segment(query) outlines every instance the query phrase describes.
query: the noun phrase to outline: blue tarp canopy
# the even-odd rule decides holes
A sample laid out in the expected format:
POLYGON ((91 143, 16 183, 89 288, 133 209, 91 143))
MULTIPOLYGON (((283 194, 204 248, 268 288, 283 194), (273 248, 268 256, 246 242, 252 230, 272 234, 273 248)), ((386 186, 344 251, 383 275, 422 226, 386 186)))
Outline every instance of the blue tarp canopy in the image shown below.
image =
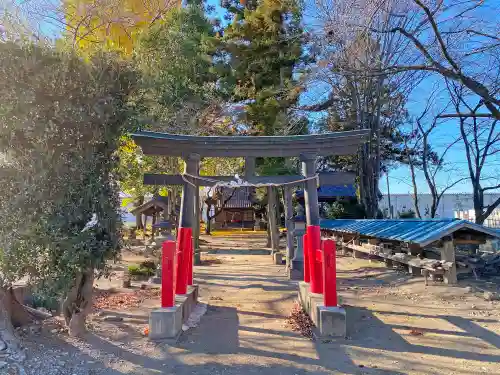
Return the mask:
POLYGON ((495 238, 500 238, 500 234, 497 230, 490 228, 464 220, 454 219, 339 219, 335 220, 323 219, 320 224, 322 229, 340 232, 351 233, 383 239, 415 243, 421 246, 425 246, 442 238, 448 236, 457 231, 485 235, 495 238))
MULTIPOLYGON (((318 201, 326 201, 331 200, 338 197, 356 197, 356 190, 354 185, 323 185, 318 188, 318 201)), ((304 190, 296 190, 296 196, 299 200, 304 198, 304 190)))

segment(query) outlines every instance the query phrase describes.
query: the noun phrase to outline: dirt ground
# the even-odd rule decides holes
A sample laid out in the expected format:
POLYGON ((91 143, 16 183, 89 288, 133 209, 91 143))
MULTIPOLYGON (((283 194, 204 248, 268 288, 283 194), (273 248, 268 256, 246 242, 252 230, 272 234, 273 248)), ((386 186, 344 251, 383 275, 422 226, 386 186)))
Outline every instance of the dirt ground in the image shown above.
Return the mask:
MULTIPOLYGON (((143 334, 150 309, 158 306, 158 298, 147 299, 137 307, 101 312, 92 316, 88 336, 81 341, 71 339, 63 332, 53 334, 54 325, 44 325, 42 333, 32 334, 27 331, 25 343, 28 349, 28 358, 24 364, 27 375, 46 375, 195 374, 206 375, 239 374, 465 374, 500 374, 500 302, 486 301, 465 283, 451 288, 440 284, 425 286, 422 278, 412 278, 401 272, 386 269, 383 263, 338 256, 339 295, 348 312, 348 338, 331 340, 309 340, 292 331, 285 321, 297 297, 297 283, 287 279, 284 266, 273 265, 270 255, 261 255, 265 238, 251 235, 242 235, 230 238, 203 237, 205 250, 220 250, 209 258, 221 261, 195 268, 195 281, 200 285, 200 300, 209 306, 198 327, 184 333, 177 344, 171 345, 151 343, 143 334), (121 321, 104 321, 109 314, 121 321)), ((99 288, 119 288, 119 279, 110 282, 98 281, 99 288)), ((124 257, 124 265, 141 259, 140 255, 129 253, 124 257)))

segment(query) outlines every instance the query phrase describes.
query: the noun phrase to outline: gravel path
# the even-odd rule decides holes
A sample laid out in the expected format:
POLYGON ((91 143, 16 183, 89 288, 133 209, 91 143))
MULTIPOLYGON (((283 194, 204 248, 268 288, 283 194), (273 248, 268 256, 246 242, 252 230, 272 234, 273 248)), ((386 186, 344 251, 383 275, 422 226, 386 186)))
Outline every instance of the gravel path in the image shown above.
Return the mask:
MULTIPOLYGON (((30 350, 25 365, 27 375, 110 375, 131 374, 142 375, 165 374, 187 375, 258 374, 270 375, 319 374, 500 374, 500 322, 499 303, 482 300, 468 288, 433 285, 425 287, 421 279, 409 277, 394 270, 388 270, 380 263, 344 257, 338 257, 339 289, 343 304, 348 305, 349 337, 345 339, 311 341, 292 331, 286 322, 297 295, 296 283, 288 280, 283 266, 273 266, 270 255, 254 255, 235 251, 235 255, 211 255, 221 261, 195 268, 195 278, 200 287, 200 300, 210 304, 198 327, 186 331, 176 345, 152 344, 142 333, 147 324, 148 313, 159 301, 149 299, 141 307, 95 315, 91 321, 91 331, 84 341, 71 340, 63 332, 49 338, 45 333, 30 335, 30 350), (119 321, 105 321, 111 313, 119 321)), ((258 248, 264 239, 239 237, 234 239, 208 239, 210 248, 258 248)))

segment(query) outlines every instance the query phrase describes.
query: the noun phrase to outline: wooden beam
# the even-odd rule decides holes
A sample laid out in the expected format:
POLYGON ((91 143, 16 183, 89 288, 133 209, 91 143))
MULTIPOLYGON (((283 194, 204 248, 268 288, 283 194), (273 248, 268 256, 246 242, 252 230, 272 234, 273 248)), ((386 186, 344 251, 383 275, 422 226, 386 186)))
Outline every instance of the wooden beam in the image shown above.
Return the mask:
POLYGON ((314 152, 320 155, 326 156, 331 155, 352 155, 357 153, 361 141, 347 141, 346 139, 345 143, 312 146, 295 148, 291 144, 286 148, 265 149, 257 147, 237 148, 230 145, 220 148, 209 148, 206 146, 197 145, 196 147, 190 147, 186 148, 181 145, 147 144, 142 144, 136 141, 141 147, 145 155, 172 156, 176 156, 185 157, 191 153, 197 153, 202 155, 202 157, 228 157, 232 158, 239 157, 295 157, 302 152, 305 153, 314 152))
POLYGON ((143 149, 143 153, 147 155, 186 156, 192 153, 196 153, 203 157, 207 156, 218 157, 288 157, 299 156, 303 153, 314 153, 322 156, 353 154, 357 152, 358 146, 365 142, 369 134, 368 130, 354 130, 348 131, 309 135, 287 136, 203 136, 178 135, 146 131, 137 133, 131 135, 135 142, 143 149))
POLYGON ((483 239, 454 239, 453 242, 454 244, 465 245, 476 245, 485 244, 487 240, 483 239))

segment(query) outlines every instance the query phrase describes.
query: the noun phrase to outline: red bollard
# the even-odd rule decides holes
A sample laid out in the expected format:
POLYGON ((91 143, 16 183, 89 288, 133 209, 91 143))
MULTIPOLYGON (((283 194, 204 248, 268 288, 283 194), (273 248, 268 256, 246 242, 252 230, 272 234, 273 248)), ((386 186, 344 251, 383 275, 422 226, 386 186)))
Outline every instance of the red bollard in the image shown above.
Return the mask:
POLYGON ((173 307, 175 304, 175 288, 176 244, 174 241, 165 241, 162 245, 161 279, 161 308, 173 307))
POLYGON ((304 264, 303 266, 304 270, 304 282, 309 283, 310 281, 310 257, 308 244, 307 233, 303 235, 303 250, 304 264))
POLYGON ((176 294, 186 294, 187 292, 188 273, 190 260, 189 257, 189 247, 190 245, 188 240, 192 235, 192 228, 184 228, 180 227, 178 231, 177 248, 177 263, 176 286, 176 294))
POLYGON ((320 294, 324 292, 323 281, 323 254, 321 249, 317 249, 314 253, 315 253, 315 263, 314 265, 315 269, 315 273, 319 287, 317 292, 316 293, 320 294))
POLYGON ((322 294, 322 278, 321 276, 322 272, 321 264, 316 259, 316 250, 321 250, 321 237, 320 226, 308 226, 306 230, 308 238, 308 243, 310 251, 310 256, 309 260, 310 264, 310 289, 311 293, 322 294))
POLYGON ((191 236, 190 237, 186 239, 186 240, 188 244, 187 248, 188 248, 189 259, 188 266, 188 272, 187 285, 192 286, 193 284, 193 257, 194 259, 193 250, 193 240, 191 236))
POLYGON ((323 275, 324 305, 327 307, 336 307, 338 303, 336 285, 336 244, 334 240, 323 240, 323 253, 322 251, 323 258, 323 275))

